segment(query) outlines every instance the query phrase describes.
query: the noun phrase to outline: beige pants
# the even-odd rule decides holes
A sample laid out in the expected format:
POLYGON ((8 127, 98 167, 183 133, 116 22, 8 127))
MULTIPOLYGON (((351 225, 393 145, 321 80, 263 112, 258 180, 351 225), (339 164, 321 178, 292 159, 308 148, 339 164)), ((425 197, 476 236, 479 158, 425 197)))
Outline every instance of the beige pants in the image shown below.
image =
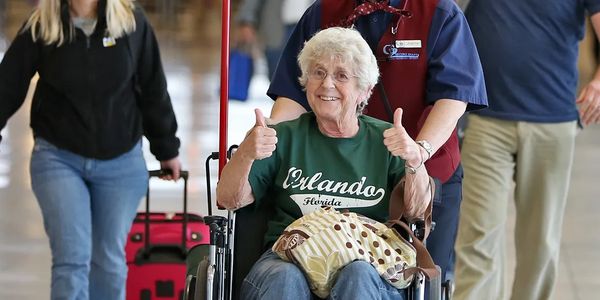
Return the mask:
POLYGON ((533 300, 550 299, 557 276, 562 223, 570 178, 576 132, 576 122, 556 123, 537 123, 508 121, 474 115, 470 115, 462 151, 462 161, 464 169, 463 196, 458 234, 456 244, 456 282, 455 299, 489 300, 498 299, 533 300), (516 255, 516 270, 510 298, 504 292, 504 285, 506 258, 506 225, 508 204, 511 199, 515 200, 516 212, 515 237, 516 255))

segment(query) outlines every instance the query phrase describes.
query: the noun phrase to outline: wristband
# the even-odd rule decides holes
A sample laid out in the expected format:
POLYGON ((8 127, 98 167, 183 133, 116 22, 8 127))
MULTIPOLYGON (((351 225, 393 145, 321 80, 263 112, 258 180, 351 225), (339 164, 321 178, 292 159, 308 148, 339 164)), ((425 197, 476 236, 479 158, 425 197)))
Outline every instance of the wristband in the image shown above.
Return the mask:
POLYGON ((408 174, 416 174, 417 170, 423 166, 424 164, 424 160, 422 154, 421 156, 421 160, 418 166, 414 167, 410 166, 405 160, 405 169, 408 174))

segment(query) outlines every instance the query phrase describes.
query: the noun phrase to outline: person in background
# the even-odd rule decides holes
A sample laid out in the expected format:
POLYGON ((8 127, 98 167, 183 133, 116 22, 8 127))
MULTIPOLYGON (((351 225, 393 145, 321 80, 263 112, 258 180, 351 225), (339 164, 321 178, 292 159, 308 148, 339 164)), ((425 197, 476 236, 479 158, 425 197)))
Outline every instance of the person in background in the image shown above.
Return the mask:
POLYGON ((244 0, 240 5, 236 18, 238 26, 236 30, 236 42, 240 45, 256 45, 260 42, 264 48, 265 57, 267 62, 268 78, 271 79, 277 65, 283 46, 287 40, 291 31, 302 14, 312 1, 306 0, 244 0))
MULTIPOLYGON (((393 125, 361 114, 379 77, 377 62, 368 45, 356 30, 344 28, 329 28, 318 33, 306 43, 298 58, 301 71, 300 83, 305 89, 312 112, 305 113, 295 120, 268 127, 260 110, 256 110, 256 126, 251 130, 224 169, 217 187, 217 198, 220 205, 231 210, 238 209, 253 203, 274 206, 275 215, 269 222, 264 242, 270 246, 293 221, 322 206, 304 199, 315 196, 320 201, 330 202, 334 209, 347 209, 381 222, 388 220, 390 195, 403 176, 406 180, 404 187, 405 218, 423 217, 431 203, 429 177, 424 167, 411 168, 424 160, 419 147, 402 126, 402 109, 396 109, 393 125), (357 191, 343 186, 360 186, 357 191), (298 184, 308 178, 309 184, 298 184)), ((269 248, 255 264, 242 285, 241 299, 312 299, 309 284, 300 268, 292 263, 283 261, 269 248)), ((405 299, 405 291, 397 289, 385 281, 368 261, 360 260, 349 264, 341 270, 331 291, 331 299, 405 299)))
POLYGON ((562 225, 570 179, 578 121, 583 126, 600 122, 600 69, 586 86, 576 96, 578 44, 584 34, 584 21, 586 13, 590 15, 597 36, 600 31, 600 0, 569 1, 555 0, 517 0, 497 1, 471 0, 466 12, 483 65, 490 108, 470 114, 462 150, 465 171, 464 192, 456 250, 456 284, 455 299, 505 299, 532 300, 551 299, 557 277, 562 225), (516 223, 514 235, 516 250, 516 266, 511 292, 505 293, 506 259, 506 224, 509 201, 514 201, 516 208, 516 223))
POLYGON ((285 48, 267 93, 275 101, 269 122, 273 123, 296 118, 311 108, 302 87, 297 79, 302 74, 296 63, 296 58, 305 41, 322 28, 338 25, 349 27, 353 25, 364 37, 377 59, 382 78, 375 88, 365 112, 366 115, 393 122, 394 109, 400 108, 404 110, 402 124, 412 139, 417 141, 424 162, 409 162, 410 166, 417 168, 424 164, 429 174, 443 183, 434 200, 432 217, 437 226, 427 239, 427 247, 435 262, 441 267, 444 275, 450 266, 458 222, 459 208, 462 197, 462 171, 456 128, 457 121, 465 111, 478 109, 488 106, 480 61, 467 22, 458 6, 451 0, 403 1, 396 0, 384 1, 317 0, 307 10, 295 28, 285 48))
POLYGON ((30 163, 31 184, 41 209, 52 255, 51 299, 125 299, 125 285, 127 273, 124 248, 128 232, 148 185, 148 174, 142 151, 142 135, 149 139, 151 151, 160 162, 161 168, 171 170, 172 174, 163 178, 177 180, 181 168, 178 156, 180 141, 176 136, 177 124, 167 89, 158 46, 152 28, 141 10, 131 0, 41 0, 6 52, 0 67, 0 130, 23 103, 32 77, 39 73, 31 108, 31 126, 35 141, 30 163))
POLYGON ((285 32, 284 37, 282 41, 282 48, 287 42, 292 33, 295 26, 302 16, 307 8, 311 5, 314 0, 282 0, 282 20, 285 28, 285 32))

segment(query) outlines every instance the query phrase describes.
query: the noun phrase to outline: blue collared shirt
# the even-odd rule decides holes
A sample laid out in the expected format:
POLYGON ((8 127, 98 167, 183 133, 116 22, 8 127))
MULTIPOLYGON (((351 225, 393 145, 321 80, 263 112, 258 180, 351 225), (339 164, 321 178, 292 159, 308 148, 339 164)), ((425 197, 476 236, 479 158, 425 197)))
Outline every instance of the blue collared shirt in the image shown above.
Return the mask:
MULTIPOLYGON (((430 103, 445 98, 463 101, 468 103, 467 110, 479 109, 487 106, 487 98, 482 69, 472 36, 466 20, 458 6, 451 0, 440 0, 433 17, 427 45, 428 73, 426 87, 426 101, 430 103)), ((287 97, 294 100, 310 111, 305 94, 298 82, 298 78, 301 74, 296 59, 305 41, 321 29, 321 1, 317 0, 305 13, 297 25, 286 46, 274 75, 267 93, 271 98, 275 99, 279 96, 287 97)), ((376 48, 392 17, 389 13, 379 11, 372 14, 358 18, 356 22, 356 27, 367 41, 372 49, 376 48)), ((391 5, 398 6, 399 0, 392 0, 391 5)))
POLYGON ((586 11, 592 15, 600 10, 600 0, 580 0, 576 1, 554 0, 505 0, 501 1, 471 0, 466 12, 478 48, 485 74, 490 105, 488 109, 476 112, 482 115, 509 120, 552 123, 578 120, 578 111, 575 103, 578 78, 577 64, 578 44, 584 34, 584 20, 586 11))

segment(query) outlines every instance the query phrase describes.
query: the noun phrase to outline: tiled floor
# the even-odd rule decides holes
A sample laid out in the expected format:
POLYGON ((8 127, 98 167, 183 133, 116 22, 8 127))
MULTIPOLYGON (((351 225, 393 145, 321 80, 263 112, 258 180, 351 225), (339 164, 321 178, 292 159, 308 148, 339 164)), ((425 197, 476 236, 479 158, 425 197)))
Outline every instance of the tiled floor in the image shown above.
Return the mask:
MULTIPOLYGON (((201 213, 206 213, 204 161, 209 153, 217 150, 220 24, 220 2, 209 0, 185 0, 155 1, 147 0, 142 2, 146 8, 157 33, 168 78, 169 88, 180 125, 179 134, 182 140, 181 158, 185 167, 191 171, 190 192, 191 210, 201 213)), ((47 299, 49 294, 50 275, 50 254, 38 206, 30 188, 28 170, 32 139, 28 124, 29 101, 25 103, 2 132, 3 140, 0 146, 0 299, 47 299)), ((559 279, 556 289, 556 299, 599 299, 600 279, 600 235, 593 233, 600 210, 600 126, 585 129, 578 138, 569 203, 566 213, 559 279)), ((271 102, 263 95, 267 81, 264 75, 255 77, 252 84, 251 98, 247 103, 231 102, 229 120, 231 143, 239 142, 246 131, 254 122, 253 108, 260 107, 268 115, 271 102)), ((11 40, 31 8, 26 0, 0 0, 0 37, 3 32, 11 40)), ((155 193, 153 209, 174 211, 179 209, 178 184, 153 181, 152 186, 155 193)), ((159 166, 149 154, 147 159, 150 169, 159 166)), ((0 51, 5 48, 0 40, 0 51)), ((589 68, 589 64, 583 63, 583 67, 589 68)))

